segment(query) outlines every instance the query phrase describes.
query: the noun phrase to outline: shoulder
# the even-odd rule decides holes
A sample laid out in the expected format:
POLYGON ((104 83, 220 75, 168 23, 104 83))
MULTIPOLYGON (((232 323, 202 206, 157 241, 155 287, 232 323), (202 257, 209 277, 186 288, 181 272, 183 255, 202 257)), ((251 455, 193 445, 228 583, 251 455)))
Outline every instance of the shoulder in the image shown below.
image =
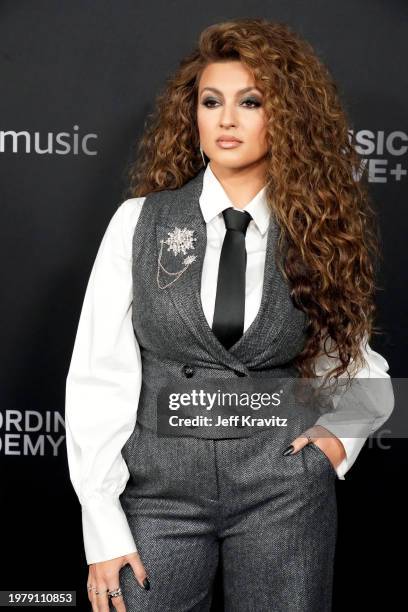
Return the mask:
POLYGON ((132 242, 133 236, 146 196, 130 198, 121 203, 113 216, 112 221, 114 220, 115 230, 120 236, 123 247, 123 251, 126 258, 131 259, 132 253, 132 242))
POLYGON ((142 196, 128 199, 122 202, 119 207, 118 212, 119 212, 123 222, 135 226, 138 219, 144 203, 146 196, 142 196))

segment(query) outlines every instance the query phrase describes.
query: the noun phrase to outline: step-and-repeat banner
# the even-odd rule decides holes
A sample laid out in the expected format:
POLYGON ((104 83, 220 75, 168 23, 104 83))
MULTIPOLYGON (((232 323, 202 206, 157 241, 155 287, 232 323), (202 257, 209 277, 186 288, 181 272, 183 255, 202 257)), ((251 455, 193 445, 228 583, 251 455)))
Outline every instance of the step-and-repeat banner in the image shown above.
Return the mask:
MULTIPOLYGON (((88 569, 83 550, 80 507, 68 477, 64 416, 65 382, 86 285, 100 240, 127 189, 125 169, 132 157, 158 90, 207 25, 236 17, 261 17, 287 23, 304 36, 331 70, 353 124, 362 164, 368 167, 370 187, 381 227, 383 256, 377 296, 378 324, 383 332, 371 345, 388 359, 391 377, 405 377, 408 301, 406 284, 408 220, 407 210, 408 88, 405 60, 408 54, 407 7, 403 2, 355 1, 210 1, 198 6, 186 1, 160 2, 64 0, 57 2, 3 1, 0 5, 1 92, 0 101, 0 166, 2 277, 2 371, 0 429, 2 552, 0 590, 76 592, 77 609, 88 609, 86 582, 88 569)), ((353 601, 357 606, 375 605, 381 599, 397 602, 399 582, 394 561, 400 530, 405 528, 398 491, 407 466, 403 439, 387 440, 386 435, 368 440, 345 480, 336 482, 339 518, 334 587, 334 608, 341 611, 353 601), (362 572, 374 579, 364 583, 362 572)), ((217 575, 213 609, 222 610, 222 575, 217 575)))

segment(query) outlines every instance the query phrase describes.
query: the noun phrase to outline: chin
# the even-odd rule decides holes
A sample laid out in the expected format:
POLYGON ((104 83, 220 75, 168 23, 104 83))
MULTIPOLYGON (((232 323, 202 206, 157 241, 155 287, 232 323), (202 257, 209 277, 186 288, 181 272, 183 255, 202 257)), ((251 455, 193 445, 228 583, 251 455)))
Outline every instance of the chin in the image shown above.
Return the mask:
POLYGON ((234 157, 233 155, 220 155, 218 154, 210 158, 210 161, 213 166, 217 165, 217 166, 228 169, 238 169, 242 167, 248 166, 249 164, 253 163, 253 160, 248 160, 244 158, 238 156, 234 157))

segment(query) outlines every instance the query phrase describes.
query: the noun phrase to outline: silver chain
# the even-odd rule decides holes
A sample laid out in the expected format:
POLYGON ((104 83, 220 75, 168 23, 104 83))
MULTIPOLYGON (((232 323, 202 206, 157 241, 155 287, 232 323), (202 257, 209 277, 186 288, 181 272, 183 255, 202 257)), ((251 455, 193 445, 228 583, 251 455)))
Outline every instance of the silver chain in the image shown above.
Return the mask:
POLYGON ((157 275, 157 283, 159 288, 162 289, 166 288, 175 282, 187 269, 191 264, 187 264, 183 269, 177 272, 171 272, 167 271, 161 263, 161 260, 164 240, 162 238, 161 242, 161 246, 159 255, 157 275), (173 276, 177 276, 173 280, 165 285, 160 285, 160 279, 159 281, 160 272, 160 268, 167 274, 173 276))

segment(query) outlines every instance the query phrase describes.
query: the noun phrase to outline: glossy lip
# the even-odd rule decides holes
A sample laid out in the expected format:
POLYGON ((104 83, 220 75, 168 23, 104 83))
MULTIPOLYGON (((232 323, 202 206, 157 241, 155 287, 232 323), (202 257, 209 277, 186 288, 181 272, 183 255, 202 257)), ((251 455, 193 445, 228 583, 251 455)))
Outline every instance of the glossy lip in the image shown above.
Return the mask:
POLYGON ((217 146, 225 150, 225 149, 229 149, 236 148, 242 144, 242 142, 237 140, 224 140, 220 139, 216 141, 217 146))
POLYGON ((242 141, 235 137, 227 135, 222 135, 224 136, 220 136, 217 140, 217 142, 223 141, 224 142, 242 142, 242 141))

